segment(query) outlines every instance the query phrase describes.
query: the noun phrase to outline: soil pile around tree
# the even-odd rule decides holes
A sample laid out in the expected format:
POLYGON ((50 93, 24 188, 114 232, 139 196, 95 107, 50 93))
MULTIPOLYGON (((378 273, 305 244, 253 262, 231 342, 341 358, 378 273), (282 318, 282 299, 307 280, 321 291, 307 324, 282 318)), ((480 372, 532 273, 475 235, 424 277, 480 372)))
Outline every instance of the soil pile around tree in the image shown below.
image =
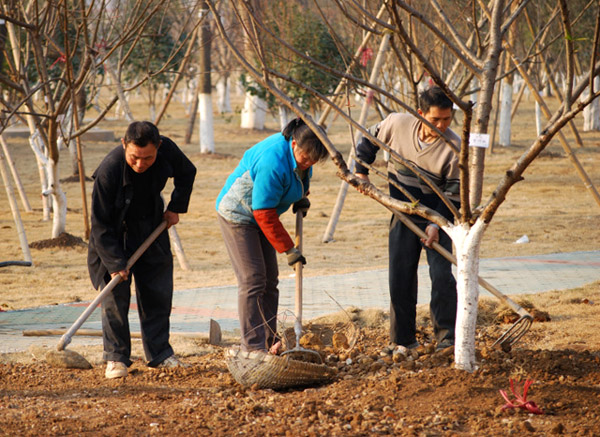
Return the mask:
POLYGON ((75 236, 65 232, 59 235, 59 237, 48 239, 36 241, 29 244, 29 247, 35 249, 62 248, 68 249, 77 248, 88 247, 87 243, 80 237, 75 236))

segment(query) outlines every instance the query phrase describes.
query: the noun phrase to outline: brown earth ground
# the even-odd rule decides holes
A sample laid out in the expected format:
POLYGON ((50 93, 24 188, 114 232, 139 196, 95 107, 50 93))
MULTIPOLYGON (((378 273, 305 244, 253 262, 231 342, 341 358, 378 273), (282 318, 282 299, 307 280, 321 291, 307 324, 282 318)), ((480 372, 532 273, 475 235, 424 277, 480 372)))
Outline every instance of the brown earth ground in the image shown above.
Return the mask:
MULTIPOLYGON (((189 368, 157 371, 145 367, 138 340, 134 340, 134 365, 127 379, 106 381, 98 347, 79 349, 95 367, 91 370, 68 370, 49 366, 41 349, 0 356, 0 435, 406 435, 429 436, 454 435, 600 435, 600 316, 600 287, 597 283, 573 290, 530 295, 519 301, 549 315, 550 321, 534 323, 529 333, 509 352, 491 347, 493 342, 507 327, 496 301, 482 300, 477 341, 479 370, 471 374, 453 369, 450 351, 432 353, 426 307, 419 309, 420 340, 425 344, 415 359, 399 361, 380 353, 387 342, 387 315, 379 310, 355 309, 348 312, 363 334, 350 352, 312 343, 309 347, 323 351, 329 365, 338 369, 338 377, 329 384, 311 388, 279 391, 244 388, 234 381, 224 362, 224 350, 237 339, 227 337, 224 346, 210 346, 203 340, 174 338, 174 348, 189 368), (528 395, 546 414, 533 416, 522 409, 502 409, 501 389, 509 391, 509 379, 523 381, 534 380, 528 395)), ((600 208, 584 186, 559 142, 555 140, 525 174, 525 180, 512 189, 486 233, 480 256, 490 257, 598 250, 600 208), (529 244, 513 244, 522 234, 530 238, 529 244)), ((79 183, 63 182, 68 201, 67 233, 60 242, 50 240, 52 223, 42 220, 36 163, 26 141, 10 140, 9 147, 35 212, 21 212, 35 267, 0 267, 0 309, 6 310, 92 299, 95 295, 87 276, 82 205, 79 183)), ((189 213, 183 216, 178 230, 192 270, 175 269, 176 290, 236 283, 215 221, 214 202, 218 191, 246 148, 278 129, 275 120, 269 119, 267 131, 250 132, 239 129, 239 103, 235 114, 215 117, 216 155, 199 154, 196 132, 189 146, 182 143, 187 121, 181 106, 176 104, 159 128, 176 141, 199 168, 189 213)), ((350 190, 332 243, 321 242, 340 185, 331 162, 316 166, 311 191, 312 207, 305 222, 306 275, 313 276, 387 267, 387 212, 375 202, 350 190)), ((497 148, 487 158, 485 197, 489 196, 502 174, 532 141, 535 130, 532 104, 524 101, 515 118, 512 147, 497 148)), ((4 189, 0 194, 0 261, 23 259, 4 189)), ((584 147, 571 146, 595 184, 600 186, 600 134, 583 133, 584 147)), ((85 169, 89 175, 115 143, 84 143, 85 169)), ((336 121, 329 135, 346 157, 350 133, 336 121)), ((127 124, 117 116, 100 124, 120 138, 127 124)), ((66 179, 72 172, 67 152, 62 154, 61 175, 66 179)), ((147 107, 141 102, 133 106, 139 119, 148 118, 147 107)), ((334 316, 312 323, 340 329, 334 316)), ((283 215, 285 226, 293 228, 291 213, 283 215)), ((282 273, 290 268, 281 260, 282 273)), ((86 185, 88 200, 92 186, 86 185)))

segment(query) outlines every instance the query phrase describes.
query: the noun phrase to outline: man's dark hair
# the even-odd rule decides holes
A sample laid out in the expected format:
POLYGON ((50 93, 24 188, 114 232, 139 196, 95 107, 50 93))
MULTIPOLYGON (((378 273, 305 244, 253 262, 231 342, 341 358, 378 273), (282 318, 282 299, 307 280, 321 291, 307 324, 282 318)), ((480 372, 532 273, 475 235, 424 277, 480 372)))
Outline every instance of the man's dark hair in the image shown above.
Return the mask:
POLYGON ((422 92, 419 97, 419 108, 425 115, 429 110, 433 106, 443 109, 453 108, 453 103, 451 99, 447 96, 441 88, 437 87, 432 87, 422 92))
POLYGON ((128 127, 123 139, 126 145, 132 142, 139 147, 145 147, 149 144, 153 144, 155 147, 159 147, 161 141, 158 128, 152 123, 147 121, 137 121, 131 123, 128 127))
POLYGON ((317 136, 311 129, 302 119, 298 117, 289 122, 284 128, 282 132, 283 136, 289 141, 290 137, 295 140, 299 148, 303 151, 314 161, 324 161, 328 156, 328 151, 317 136))

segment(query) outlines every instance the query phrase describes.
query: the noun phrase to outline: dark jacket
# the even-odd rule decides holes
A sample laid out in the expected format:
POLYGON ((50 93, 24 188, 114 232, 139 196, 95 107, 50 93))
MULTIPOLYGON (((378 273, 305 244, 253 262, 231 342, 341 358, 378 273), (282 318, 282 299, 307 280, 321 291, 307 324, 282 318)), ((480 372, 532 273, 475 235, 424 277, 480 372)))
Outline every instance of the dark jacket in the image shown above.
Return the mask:
MULTIPOLYGON (((93 174, 94 184, 92 193, 91 214, 91 232, 88 251, 88 267, 93 286, 98 288, 105 274, 124 270, 128 259, 142 242, 163 219, 164 205, 160 194, 169 178, 174 178, 174 188, 167 209, 178 214, 187 212, 196 172, 196 168, 171 139, 161 136, 162 142, 153 165, 145 172, 152 176, 147 185, 149 198, 145 201, 146 211, 135 211, 135 220, 131 219, 128 209, 133 200, 135 178, 139 177, 125 162, 125 152, 122 146, 118 146, 107 155, 93 174), (133 240, 128 234, 136 235, 133 240)), ((168 251, 168 238, 164 232, 168 251)))

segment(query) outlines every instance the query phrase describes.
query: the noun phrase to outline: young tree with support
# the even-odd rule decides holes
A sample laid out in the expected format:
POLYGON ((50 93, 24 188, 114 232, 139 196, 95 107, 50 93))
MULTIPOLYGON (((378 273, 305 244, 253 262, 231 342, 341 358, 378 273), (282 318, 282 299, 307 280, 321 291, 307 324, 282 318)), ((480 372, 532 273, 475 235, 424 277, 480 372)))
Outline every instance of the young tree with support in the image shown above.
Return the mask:
MULTIPOLYGON (((533 2, 522 1, 512 14, 507 8, 510 2, 500 0, 469 2, 473 12, 467 21, 453 3, 434 0, 414 6, 400 0, 386 4, 391 23, 375 18, 376 26, 368 30, 373 32, 387 31, 409 48, 436 84, 443 88, 462 112, 462 147, 456 151, 459 157, 461 174, 461 209, 456 214, 454 222, 450 222, 434 211, 415 202, 401 202, 380 191, 376 186, 358 179, 349 169, 348 165, 332 142, 324 135, 320 135, 338 169, 339 177, 378 202, 398 212, 418 215, 440 226, 452 239, 457 251, 458 312, 456 329, 455 367, 472 372, 477 368, 475 357, 475 325, 479 292, 478 285, 479 249, 486 230, 507 194, 516 183, 523 180, 523 173, 562 129, 600 94, 595 88, 586 100, 578 100, 591 79, 600 73, 600 64, 594 56, 587 66, 587 75, 583 82, 568 81, 565 102, 553 113, 539 136, 508 169, 489 198, 482 202, 483 162, 485 148, 471 147, 477 136, 470 134, 486 134, 497 80, 500 55, 507 43, 506 35, 520 13, 533 2), (442 78, 441 66, 430 47, 411 40, 405 28, 406 16, 419 22, 421 39, 441 41, 446 50, 450 50, 460 63, 460 69, 477 78, 480 84, 475 109, 453 92, 442 78), (470 33, 475 35, 473 49, 467 43, 470 33)), ((328 96, 318 92, 285 72, 276 69, 263 58, 260 65, 256 65, 251 57, 241 52, 230 42, 230 47, 248 74, 278 100, 300 116, 317 132, 317 123, 278 85, 277 81, 287 81, 304 87, 333 109, 346 123, 359 131, 377 146, 390 152, 390 159, 417 171, 369 133, 366 126, 362 125, 328 96)), ((367 88, 396 103, 407 111, 412 111, 411 106, 398 99, 391 90, 385 90, 375 84, 346 72, 336 70, 304 53, 294 51, 293 42, 280 39, 266 27, 260 16, 254 15, 245 2, 232 2, 251 16, 254 26, 246 38, 273 38, 295 55, 311 63, 313 68, 326 71, 359 86, 367 88)), ((365 22, 364 17, 374 20, 375 14, 354 2, 338 2, 342 16, 348 20, 342 26, 357 25, 365 22)), ((559 0, 561 22, 552 21, 553 33, 566 35, 572 20, 566 1, 559 0)), ((590 52, 596 53, 598 49, 598 37, 578 44, 589 44, 590 52)), ((436 186, 426 175, 419 172, 418 176, 431 186, 436 186)), ((217 18, 217 27, 225 41, 227 36, 217 18)), ((600 24, 600 11, 597 4, 593 9, 600 24)), ((569 68, 573 67, 573 57, 567 57, 569 68)), ((214 2, 210 1, 209 6, 216 15, 214 2)), ((485 136, 480 144, 485 145, 485 136)))

